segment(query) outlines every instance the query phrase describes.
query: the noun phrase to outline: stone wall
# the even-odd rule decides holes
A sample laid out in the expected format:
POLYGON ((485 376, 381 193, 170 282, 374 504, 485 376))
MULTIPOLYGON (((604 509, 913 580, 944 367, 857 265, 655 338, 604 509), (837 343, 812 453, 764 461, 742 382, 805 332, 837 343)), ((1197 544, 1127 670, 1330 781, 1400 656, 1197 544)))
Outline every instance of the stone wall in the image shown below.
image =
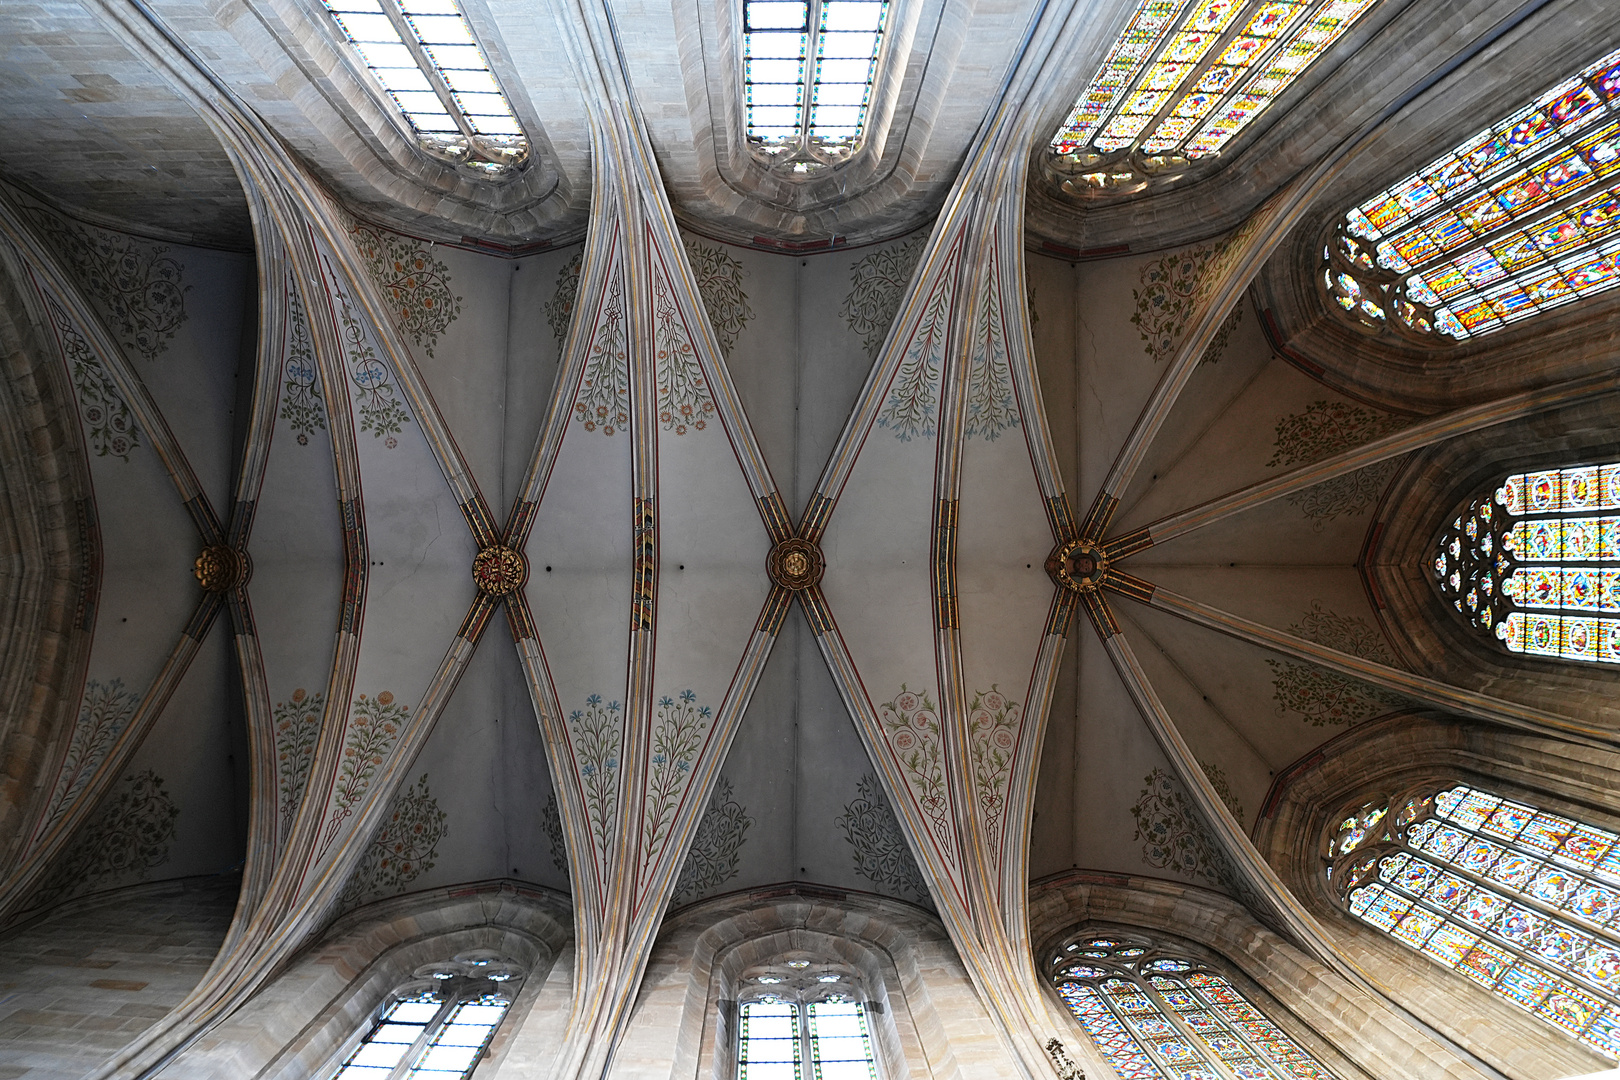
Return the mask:
POLYGON ((0 1079, 77 1080, 166 1013, 195 985, 216 955, 233 913, 240 880, 232 876, 199 878, 137 886, 87 897, 14 931, 0 942, 0 1079))

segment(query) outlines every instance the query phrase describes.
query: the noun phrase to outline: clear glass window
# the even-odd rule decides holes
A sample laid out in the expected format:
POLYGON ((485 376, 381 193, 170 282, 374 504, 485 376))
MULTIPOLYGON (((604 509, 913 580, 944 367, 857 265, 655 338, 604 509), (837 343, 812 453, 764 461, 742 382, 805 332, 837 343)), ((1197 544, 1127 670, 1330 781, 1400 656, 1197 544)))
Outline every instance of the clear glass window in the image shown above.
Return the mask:
POLYGON ((847 159, 861 145, 888 16, 888 0, 743 0, 744 94, 747 139, 754 153, 791 173, 806 174, 847 159))
POLYGON ((737 1038, 737 1080, 878 1080, 879 1075, 871 1032, 868 1003, 860 998, 860 977, 845 965, 791 954, 745 972, 740 980, 737 1038))
POLYGON ((768 999, 744 1003, 740 1008, 739 1080, 801 1080, 802 1064, 799 1013, 797 1005, 777 999, 768 999))
POLYGON ((520 165, 528 153, 528 141, 465 17, 455 0, 324 0, 340 30, 403 115, 422 146, 435 155, 483 175, 500 175, 520 165))
POLYGON ((1620 1056, 1620 865, 1620 835, 1463 784, 1375 799, 1346 814, 1327 839, 1325 874, 1353 917, 1464 977, 1609 1057, 1620 1056))
POLYGON ((417 970, 416 981, 399 990, 330 1077, 334 1080, 463 1080, 472 1073, 509 1008, 523 971, 493 954, 480 951, 417 970))
POLYGON ((1135 934, 1080 934, 1057 950, 1049 964, 1056 990, 1122 1080, 1334 1080, 1334 1075, 1260 1011, 1222 972, 1173 948, 1135 934))

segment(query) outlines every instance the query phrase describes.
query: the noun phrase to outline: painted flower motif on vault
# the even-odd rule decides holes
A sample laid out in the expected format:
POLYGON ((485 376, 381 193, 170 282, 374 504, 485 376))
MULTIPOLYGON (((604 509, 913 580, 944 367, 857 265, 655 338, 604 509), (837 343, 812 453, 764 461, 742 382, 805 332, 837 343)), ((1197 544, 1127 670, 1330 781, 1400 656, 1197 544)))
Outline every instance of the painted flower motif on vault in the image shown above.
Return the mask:
POLYGON ((1162 768, 1154 768, 1144 779, 1145 785, 1131 811, 1137 827, 1133 839, 1142 842, 1142 857, 1147 866, 1173 870, 1186 876, 1221 884, 1230 876, 1225 856, 1207 830, 1179 781, 1162 768))
POLYGON ((885 886, 902 898, 927 905, 930 901, 926 883, 876 775, 868 772, 857 781, 857 797, 847 804, 835 823, 842 831, 851 848, 855 873, 877 885, 885 886))
MULTIPOLYGON (((1403 418, 1348 403, 1319 400, 1298 413, 1283 417, 1277 422, 1274 455, 1266 462, 1268 469, 1309 464, 1361 445, 1406 426, 1403 418)), ((1376 499, 1398 467, 1398 462, 1390 459, 1323 482, 1288 496, 1286 501, 1298 507, 1319 528, 1341 514, 1360 514, 1376 499)))
POLYGON ((462 298, 452 292, 447 264, 433 257, 430 243, 355 222, 351 227, 351 235, 372 279, 393 307, 400 326, 431 358, 439 338, 461 312, 462 298))
POLYGON ((892 701, 879 705, 879 716, 889 736, 889 743, 906 775, 908 786, 942 843, 949 843, 948 805, 943 770, 942 731, 939 717, 929 695, 912 692, 903 683, 901 691, 892 701))
MULTIPOLYGON (((1404 697, 1309 663, 1267 658, 1267 663, 1274 673, 1273 686, 1278 715, 1295 712, 1314 726, 1348 725, 1360 722, 1407 704, 1404 697)), ((1394 660, 1380 632, 1361 618, 1341 616, 1323 608, 1317 600, 1308 614, 1290 627, 1291 633, 1310 641, 1378 663, 1392 664, 1394 660)))

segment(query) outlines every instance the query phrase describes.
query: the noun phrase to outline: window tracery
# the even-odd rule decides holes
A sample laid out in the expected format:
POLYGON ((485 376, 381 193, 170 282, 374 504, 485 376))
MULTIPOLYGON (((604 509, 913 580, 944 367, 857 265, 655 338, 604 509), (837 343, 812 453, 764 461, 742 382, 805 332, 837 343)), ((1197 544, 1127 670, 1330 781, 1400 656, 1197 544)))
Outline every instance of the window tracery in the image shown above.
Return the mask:
POLYGON ((1509 475, 1495 492, 1475 498, 1439 536, 1432 565, 1439 592, 1470 622, 1494 634, 1512 652, 1589 662, 1620 663, 1620 464, 1605 464, 1509 475))
POLYGON ((456 0, 323 0, 345 38, 407 121, 419 144, 435 156, 484 176, 496 177, 514 170, 528 158, 529 142, 456 0))
POLYGON ((806 175, 847 160, 861 146, 887 23, 889 0, 743 0, 743 75, 747 141, 755 156, 791 175, 806 175))
POLYGON ((1049 974, 1058 993, 1122 1080, 1333 1080, 1333 1074, 1267 1017, 1221 971, 1181 950, 1142 935, 1088 932, 1076 936, 1055 950, 1049 961, 1049 974))
POLYGON ((511 1004, 525 972, 496 953, 481 950, 462 954, 454 960, 418 968, 412 981, 397 988, 331 1076, 333 1080, 463 1080, 472 1073, 511 1004))
POLYGON ((791 954, 743 973, 738 1003, 737 1080, 798 1080, 807 1074, 821 1080, 879 1080, 868 1013, 874 1007, 866 998, 859 975, 848 966, 809 958, 808 954, 791 954))
POLYGON ((1049 145, 1063 170, 1082 186, 1125 193, 1143 188, 1152 177, 1178 174, 1193 162, 1216 155, 1275 100, 1372 6, 1375 0, 1143 0, 1049 145))
POLYGON ((1339 820, 1325 841, 1325 874, 1338 899, 1354 917, 1612 1058, 1620 1055, 1620 867, 1620 835, 1469 786, 1432 784, 1368 801, 1339 820))
POLYGON ((1620 285, 1620 130, 1620 53, 1618 49, 1579 71, 1412 174, 1347 210, 1325 249, 1320 281, 1338 308, 1363 328, 1420 341, 1464 340, 1620 285))

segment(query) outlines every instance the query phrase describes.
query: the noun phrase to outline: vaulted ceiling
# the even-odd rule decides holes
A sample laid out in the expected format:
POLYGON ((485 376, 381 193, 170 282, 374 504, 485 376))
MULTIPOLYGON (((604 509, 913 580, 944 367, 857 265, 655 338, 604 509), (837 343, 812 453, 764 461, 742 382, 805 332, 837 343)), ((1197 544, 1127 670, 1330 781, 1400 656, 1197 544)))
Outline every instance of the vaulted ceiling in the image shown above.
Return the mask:
MULTIPOLYGON (((1248 840, 1277 778, 1350 727, 1396 711, 1443 713, 1572 738, 1611 708, 1543 709, 1530 688, 1448 676, 1397 634, 1365 568, 1399 490, 1447 440, 1595 399, 1605 301, 1416 360, 1369 344, 1313 291, 1322 233, 1347 203, 1440 151, 1620 38, 1620 14, 1573 2, 1382 3, 1218 162, 1135 196, 1077 198, 1053 179, 1045 145, 1135 3, 904 2, 869 144, 846 168, 796 184, 766 171, 741 148, 734 33, 714 4, 464 4, 535 147, 529 168, 484 184, 418 151, 360 77, 314 3, 88 2, 0 9, 0 227, 11 352, 47 357, 65 471, 86 567, 58 711, 10 800, 4 909, 9 915, 90 885, 219 871, 245 859, 244 901, 220 962, 193 997, 118 1063, 138 1072, 195 1038, 342 907, 405 888, 511 877, 571 892, 598 1026, 571 1034, 581 1069, 607 1051, 666 905, 788 880, 883 893, 936 907, 1013 1044, 1037 1059, 1042 1002, 1032 995, 1020 891, 1028 880, 1072 867, 1180 879, 1231 893, 1326 964, 1355 971, 1248 840), (85 878, 85 843, 117 800, 164 802, 166 846, 132 869, 85 878), (404 812, 439 839, 408 871, 386 869, 368 844, 404 812), (1544 332, 1572 343, 1564 356, 1506 365, 1488 384, 1457 376, 1460 365, 1526 355, 1544 332), (1049 574, 1049 554, 1091 558, 1073 589, 1049 574), (793 545, 824 573, 806 586, 782 561, 793 545)), ((45 512, 7 493, 22 566, 56 566, 27 535, 45 512)))

